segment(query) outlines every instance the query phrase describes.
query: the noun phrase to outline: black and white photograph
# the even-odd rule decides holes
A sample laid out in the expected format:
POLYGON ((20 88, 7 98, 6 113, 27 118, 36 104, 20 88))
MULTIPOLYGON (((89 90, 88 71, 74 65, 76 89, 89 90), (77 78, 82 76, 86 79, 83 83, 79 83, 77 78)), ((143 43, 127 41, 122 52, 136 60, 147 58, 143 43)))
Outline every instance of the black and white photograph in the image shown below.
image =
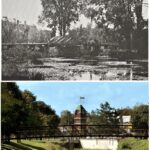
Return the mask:
POLYGON ((148 0, 69 0, 2 0, 2 80, 78 80, 141 80, 148 80, 148 0))

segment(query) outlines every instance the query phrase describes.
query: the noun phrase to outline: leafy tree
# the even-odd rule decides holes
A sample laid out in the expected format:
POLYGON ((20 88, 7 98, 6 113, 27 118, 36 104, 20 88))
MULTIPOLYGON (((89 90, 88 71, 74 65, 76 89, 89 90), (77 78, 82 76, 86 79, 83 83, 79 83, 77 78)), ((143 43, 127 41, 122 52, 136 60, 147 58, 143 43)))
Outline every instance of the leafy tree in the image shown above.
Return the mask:
POLYGON ((119 119, 118 116, 119 114, 115 108, 112 108, 108 102, 107 102, 100 104, 100 109, 95 110, 97 111, 92 111, 90 115, 91 121, 93 124, 108 124, 112 125, 110 124, 114 125, 119 123, 119 119))
POLYGON ((121 116, 126 115, 130 115, 131 117, 133 110, 132 109, 127 107, 127 108, 118 109, 117 111, 121 116))
POLYGON ((32 95, 34 94, 30 92, 31 91, 26 90, 22 92, 22 96, 26 104, 29 105, 36 101, 36 96, 32 95))
POLYGON ((64 36, 66 34, 67 30, 70 26, 73 21, 75 22, 78 21, 78 16, 79 10, 81 3, 79 1, 75 0, 41 0, 42 6, 43 6, 43 10, 42 14, 39 18, 39 22, 42 23, 44 21, 46 22, 48 27, 52 29, 54 35, 54 33, 56 33, 57 28, 61 36, 64 36))
POLYGON ((89 124, 94 124, 97 125, 95 124, 100 124, 99 117, 99 115, 95 112, 97 111, 92 111, 89 116, 87 122, 89 124))
POLYGON ((138 31, 144 28, 144 21, 142 15, 142 6, 143 0, 129 0, 131 1, 125 0, 113 0, 115 1, 109 0, 89 0, 87 3, 87 8, 85 12, 85 14, 89 14, 87 16, 93 19, 97 25, 97 26, 105 29, 111 26, 113 27, 114 31, 116 31, 121 34, 120 35, 118 38, 118 41, 123 40, 124 38, 127 40, 128 46, 127 48, 132 48, 132 44, 131 42, 133 31, 137 28, 138 31))
POLYGON ((89 122, 94 125, 102 125, 100 126, 93 127, 93 129, 95 132, 104 133, 115 133, 119 131, 116 125, 118 125, 119 121, 118 112, 113 108, 112 108, 108 102, 107 102, 100 104, 100 109, 95 110, 97 111, 92 111, 90 115, 90 120, 89 122), (114 125, 112 126, 106 126, 108 125, 114 125))
POLYGON ((1 96, 1 108, 2 119, 1 123, 2 127, 2 137, 7 137, 8 143, 11 134, 16 134, 15 131, 15 129, 22 125, 23 125, 24 121, 26 118, 26 113, 24 108, 22 99, 21 94, 21 92, 18 87, 15 83, 2 83, 1 96), (25 117, 22 117, 23 116, 25 117))
POLYGON ((61 112, 61 119, 60 123, 63 124, 67 124, 65 125, 72 124, 74 123, 74 118, 73 114, 69 111, 67 110, 65 110, 61 112))
POLYGON ((19 88, 16 83, 9 82, 7 83, 2 83, 1 97, 2 115, 2 122, 1 120, 2 126, 2 138, 6 139, 9 142, 10 137, 13 133, 19 140, 20 136, 18 133, 14 132, 21 127, 28 126, 36 127, 43 126, 53 126, 53 130, 50 128, 49 132, 54 133, 58 130, 57 127, 59 123, 60 119, 59 118, 53 109, 48 105, 41 101, 36 101, 36 97, 34 96, 32 92, 26 90, 22 92, 19 88))
POLYGON ((111 107, 109 103, 108 102, 104 102, 106 103, 100 105, 100 109, 97 109, 99 116, 100 114, 100 118, 99 118, 101 123, 108 124, 114 124, 112 125, 117 124, 118 124, 119 120, 117 117, 117 114, 115 109, 111 107))
POLYGON ((133 126, 133 128, 140 129, 148 129, 149 125, 148 123, 149 121, 149 109, 148 105, 138 105, 140 106, 135 106, 133 109, 133 113, 131 117, 133 126))

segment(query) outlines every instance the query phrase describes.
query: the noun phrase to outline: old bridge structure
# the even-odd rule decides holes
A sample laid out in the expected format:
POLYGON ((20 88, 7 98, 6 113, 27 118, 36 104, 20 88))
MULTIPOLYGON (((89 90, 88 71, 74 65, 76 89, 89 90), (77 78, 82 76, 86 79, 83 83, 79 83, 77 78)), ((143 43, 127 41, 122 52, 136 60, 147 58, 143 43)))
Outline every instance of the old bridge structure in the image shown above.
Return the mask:
MULTIPOLYGON (((79 41, 74 39, 69 36, 64 36, 66 37, 60 36, 56 36, 58 37, 54 37, 50 39, 47 43, 2 43, 2 49, 4 50, 8 50, 10 48, 19 46, 23 46, 29 48, 35 49, 35 47, 40 47, 38 48, 47 47, 61 46, 64 47, 73 46, 77 47, 81 47, 85 44, 83 44, 79 41)), ((118 44, 116 43, 106 42, 102 42, 98 44, 100 45, 99 46, 104 48, 113 47, 118 47, 118 44)), ((91 46, 91 47, 97 44, 96 41, 92 40, 88 42, 87 45, 91 46)))
POLYGON ((78 138, 96 137, 103 138, 113 138, 111 137, 120 138, 128 137, 143 138, 148 138, 148 129, 134 129, 132 128, 132 124, 96 124, 98 125, 91 124, 87 124, 86 121, 87 113, 85 109, 82 105, 79 105, 75 111, 74 120, 74 124, 70 124, 66 125, 60 124, 57 126, 53 125, 45 126, 34 126, 17 127, 19 128, 14 130, 13 129, 13 134, 9 135, 9 133, 12 133, 12 131, 7 130, 5 134, 4 132, 2 136, 2 141, 5 141, 13 139, 34 139, 53 138, 65 138, 69 137, 78 138))

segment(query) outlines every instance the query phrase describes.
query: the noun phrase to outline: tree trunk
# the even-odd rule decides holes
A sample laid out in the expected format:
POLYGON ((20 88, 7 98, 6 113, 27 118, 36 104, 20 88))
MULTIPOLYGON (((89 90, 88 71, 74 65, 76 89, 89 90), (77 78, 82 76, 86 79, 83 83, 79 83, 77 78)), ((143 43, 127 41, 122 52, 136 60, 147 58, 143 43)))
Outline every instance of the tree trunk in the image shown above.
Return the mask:
POLYGON ((67 26, 63 25, 63 36, 67 35, 66 34, 66 27, 67 26))

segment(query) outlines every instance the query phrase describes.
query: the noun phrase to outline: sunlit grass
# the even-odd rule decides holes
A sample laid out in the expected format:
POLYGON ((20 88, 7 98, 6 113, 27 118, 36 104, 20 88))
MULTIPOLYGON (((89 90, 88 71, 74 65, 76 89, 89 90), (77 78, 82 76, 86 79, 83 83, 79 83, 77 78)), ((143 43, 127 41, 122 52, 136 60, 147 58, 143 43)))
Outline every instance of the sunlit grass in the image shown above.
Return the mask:
POLYGON ((8 149, 15 150, 66 150, 65 148, 61 147, 61 141, 57 140, 53 141, 55 140, 21 140, 21 143, 16 143, 18 142, 14 140, 9 144, 2 144, 2 150, 8 149))
POLYGON ((127 139, 123 139, 119 141, 118 150, 148 150, 148 140, 146 139, 141 139, 129 138, 125 138, 127 139))

